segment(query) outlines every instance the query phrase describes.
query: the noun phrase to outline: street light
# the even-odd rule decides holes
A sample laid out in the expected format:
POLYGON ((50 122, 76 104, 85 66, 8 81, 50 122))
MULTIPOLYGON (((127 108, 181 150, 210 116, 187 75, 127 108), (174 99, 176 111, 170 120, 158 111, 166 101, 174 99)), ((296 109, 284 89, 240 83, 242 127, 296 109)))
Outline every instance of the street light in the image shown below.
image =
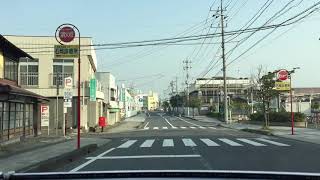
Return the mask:
POLYGON ((291 106, 290 104, 291 108, 291 131, 292 133, 290 134, 294 135, 294 117, 293 106, 293 102, 292 87, 292 74, 296 72, 295 71, 296 69, 300 69, 300 67, 296 67, 294 68, 290 71, 288 71, 288 73, 290 81, 290 102, 291 106))

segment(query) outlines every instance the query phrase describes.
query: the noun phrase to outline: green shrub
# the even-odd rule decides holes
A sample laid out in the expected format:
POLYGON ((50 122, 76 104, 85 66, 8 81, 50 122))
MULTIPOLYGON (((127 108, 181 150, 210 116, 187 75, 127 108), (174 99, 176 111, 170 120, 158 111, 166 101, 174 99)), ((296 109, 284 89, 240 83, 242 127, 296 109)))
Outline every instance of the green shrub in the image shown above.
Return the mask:
MULTIPOLYGON (((270 112, 269 116, 270 118, 270 122, 291 122, 291 112, 270 112)), ((250 115, 250 119, 254 121, 264 121, 264 114, 262 113, 255 113, 250 115)), ((294 114, 294 121, 299 122, 304 122, 306 118, 305 114, 297 112, 295 113, 294 114)))
POLYGON ((220 118, 221 116, 221 114, 219 113, 213 112, 211 112, 207 114, 207 116, 216 118, 220 118))

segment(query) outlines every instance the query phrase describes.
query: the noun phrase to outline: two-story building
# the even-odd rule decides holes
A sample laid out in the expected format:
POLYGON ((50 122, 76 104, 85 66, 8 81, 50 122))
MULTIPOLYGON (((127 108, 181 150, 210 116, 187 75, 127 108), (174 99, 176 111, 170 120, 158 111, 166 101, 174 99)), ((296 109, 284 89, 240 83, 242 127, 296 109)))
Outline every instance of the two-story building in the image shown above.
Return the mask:
POLYGON ((118 93, 118 89, 116 85, 116 81, 114 76, 109 72, 96 72, 96 77, 101 83, 102 87, 102 91, 104 94, 103 107, 103 115, 106 117, 108 125, 112 125, 119 121, 120 121, 120 114, 119 103, 117 95, 118 93))
MULTIPOLYGON (((50 129, 61 129, 63 126, 63 120, 65 115, 67 129, 77 127, 77 102, 78 62, 78 58, 56 58, 54 54, 54 45, 59 45, 54 36, 22 36, 10 35, 5 37, 18 47, 32 55, 33 59, 23 59, 20 64, 20 72, 18 76, 21 86, 28 90, 41 95, 49 99, 50 115, 50 129), (68 77, 73 77, 73 82, 72 93, 73 91, 72 107, 68 107, 66 115, 64 112, 64 78, 68 77)), ((81 74, 80 78, 81 88, 81 115, 81 129, 86 130, 95 123, 100 116, 102 116, 104 94, 102 93, 98 81, 97 84, 96 97, 94 100, 90 99, 90 92, 89 90, 90 80, 93 79, 97 68, 97 60, 95 51, 92 45, 92 37, 81 37, 81 49, 80 53, 81 63, 81 74)), ((73 42, 69 43, 71 45, 77 45, 78 41, 77 37, 73 42)))
POLYGON ((19 61, 23 58, 32 61, 34 60, 34 58, 22 50, 17 47, 1 35, 0 36, 0 144, 14 141, 19 140, 31 135, 38 135, 41 128, 40 113, 40 106, 42 102, 46 102, 48 100, 46 98, 38 94, 29 91, 24 89, 19 86, 19 61))

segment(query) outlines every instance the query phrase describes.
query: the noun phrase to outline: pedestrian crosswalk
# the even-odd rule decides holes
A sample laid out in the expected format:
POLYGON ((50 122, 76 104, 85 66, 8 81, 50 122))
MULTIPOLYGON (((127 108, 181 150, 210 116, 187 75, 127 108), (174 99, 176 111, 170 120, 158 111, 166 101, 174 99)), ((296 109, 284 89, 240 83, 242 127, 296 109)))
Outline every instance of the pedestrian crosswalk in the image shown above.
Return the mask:
POLYGON ((186 130, 190 129, 188 130, 193 129, 216 129, 216 127, 210 126, 175 126, 171 127, 166 126, 160 127, 157 126, 153 127, 145 127, 141 130, 163 130, 178 129, 186 130))
POLYGON ((211 147, 220 147, 224 146, 239 147, 253 146, 258 147, 273 146, 277 146, 281 147, 286 146, 291 146, 288 144, 282 143, 277 140, 261 138, 205 138, 190 138, 184 137, 180 139, 175 138, 175 139, 171 138, 159 139, 149 139, 139 140, 135 139, 131 140, 127 140, 118 146, 117 148, 123 149, 132 147, 137 146, 140 148, 151 148, 155 146, 159 147, 160 146, 164 148, 179 146, 190 147, 202 146, 211 147))

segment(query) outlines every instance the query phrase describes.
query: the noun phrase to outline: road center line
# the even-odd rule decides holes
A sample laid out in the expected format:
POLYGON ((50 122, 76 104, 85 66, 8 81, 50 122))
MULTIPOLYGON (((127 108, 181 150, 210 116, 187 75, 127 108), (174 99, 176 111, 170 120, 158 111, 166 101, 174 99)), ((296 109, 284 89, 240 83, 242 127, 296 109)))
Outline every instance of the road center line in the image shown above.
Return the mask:
POLYGON ((89 157, 85 159, 96 159, 94 160, 98 159, 102 159, 100 160, 107 159, 137 159, 154 158, 195 158, 195 157, 197 158, 202 156, 198 154, 192 154, 190 155, 149 155, 133 156, 105 156, 97 158, 98 157, 89 157))
POLYGON ((187 123, 191 124, 195 126, 197 126, 201 128, 204 128, 202 126, 189 122, 179 117, 175 117, 187 123))
POLYGON ((174 127, 165 117, 161 116, 172 128, 174 127))
POLYGON ((75 172, 81 169, 90 164, 96 160, 100 158, 106 154, 107 154, 114 150, 116 148, 112 148, 102 153, 95 157, 91 157, 90 160, 71 170, 69 171, 71 172, 75 172))

